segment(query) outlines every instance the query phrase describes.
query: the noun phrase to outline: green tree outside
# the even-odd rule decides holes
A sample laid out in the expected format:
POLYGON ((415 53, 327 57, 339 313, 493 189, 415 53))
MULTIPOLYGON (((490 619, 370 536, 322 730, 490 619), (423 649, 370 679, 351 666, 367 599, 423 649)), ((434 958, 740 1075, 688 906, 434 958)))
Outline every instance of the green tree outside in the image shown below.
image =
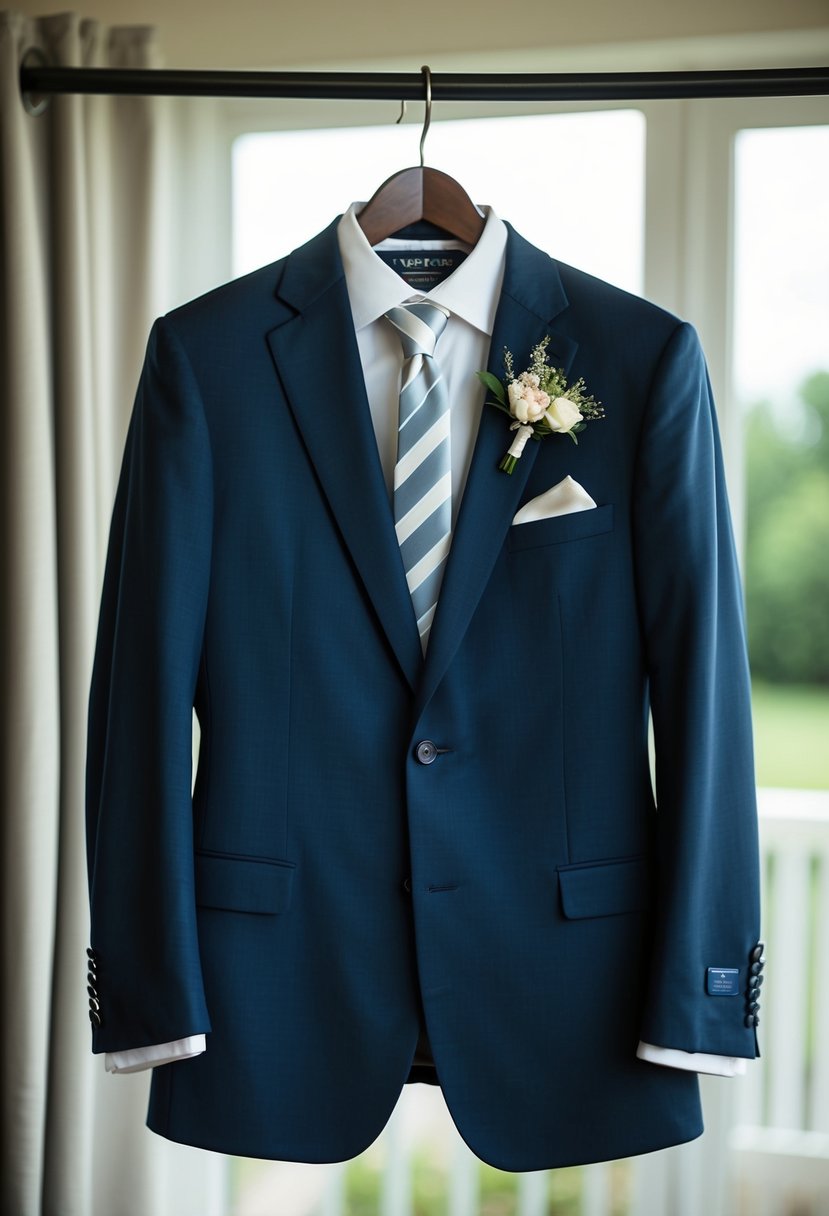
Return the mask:
POLYGON ((745 569, 749 648, 755 691, 758 779, 760 784, 829 787, 829 611, 829 372, 818 371, 806 379, 800 389, 800 410, 787 426, 767 401, 753 406, 746 419, 747 527, 745 569))

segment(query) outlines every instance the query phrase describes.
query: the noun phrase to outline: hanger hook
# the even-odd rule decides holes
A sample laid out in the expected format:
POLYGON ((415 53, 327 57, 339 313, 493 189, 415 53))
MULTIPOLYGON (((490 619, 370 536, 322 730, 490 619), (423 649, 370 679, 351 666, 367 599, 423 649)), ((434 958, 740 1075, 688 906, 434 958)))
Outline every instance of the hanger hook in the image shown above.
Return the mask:
POLYGON ((407 103, 404 98, 401 102, 401 108, 400 113, 398 117, 395 121, 395 125, 398 125, 402 123, 405 117, 407 103))
POLYGON ((424 169, 424 147, 425 141, 430 125, 431 120, 432 98, 431 73, 430 69, 427 65, 423 65, 420 71, 424 73, 425 85, 425 107, 424 122, 420 142, 420 168, 424 169))

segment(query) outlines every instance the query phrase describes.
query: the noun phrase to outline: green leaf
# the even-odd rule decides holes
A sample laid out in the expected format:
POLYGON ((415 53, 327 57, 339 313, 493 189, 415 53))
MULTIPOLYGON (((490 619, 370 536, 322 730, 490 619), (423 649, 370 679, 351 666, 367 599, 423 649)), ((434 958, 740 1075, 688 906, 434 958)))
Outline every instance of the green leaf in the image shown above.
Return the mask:
POLYGON ((475 374, 482 382, 497 398, 502 404, 506 404, 506 395, 501 381, 491 373, 484 371, 480 371, 475 374))
POLYGON ((578 440, 576 436, 573 432, 573 430, 572 430, 568 432, 567 432, 574 443, 578 446, 578 440))

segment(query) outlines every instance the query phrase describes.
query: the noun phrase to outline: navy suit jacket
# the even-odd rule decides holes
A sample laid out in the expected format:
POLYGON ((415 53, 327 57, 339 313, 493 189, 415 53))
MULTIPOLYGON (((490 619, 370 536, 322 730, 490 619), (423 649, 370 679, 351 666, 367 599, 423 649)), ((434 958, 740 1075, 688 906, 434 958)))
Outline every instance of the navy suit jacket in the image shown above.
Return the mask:
POLYGON ((89 870, 98 1009, 92 1049, 100 1053, 208 1033, 206 1054, 154 1070, 148 1125, 171 1139, 234 1154, 325 1163, 357 1155, 380 1134, 411 1071, 423 1015, 440 1085, 459 1132, 481 1159, 513 1171, 621 1157, 686 1141, 702 1131, 697 1076, 636 1059, 638 1040, 692 1052, 754 1057, 755 1027, 746 1024, 749 957, 759 933, 757 837, 747 668, 740 588, 710 386, 695 329, 664 310, 550 258, 511 230, 488 370, 503 377, 503 347, 525 368, 534 345, 550 334, 550 361, 603 402, 607 414, 578 437, 531 442, 511 477, 497 467, 511 439, 505 415, 485 405, 426 659, 421 652, 369 412, 334 224, 292 255, 176 309, 153 326, 134 408, 113 515, 90 699, 87 785, 89 870), (512 526, 517 509, 570 474, 594 497, 598 509, 512 526), (735 968, 734 995, 709 994, 708 968, 735 968), (201 750, 191 798, 192 707, 201 723, 201 750), (656 741, 656 809, 647 762, 649 706, 656 741))

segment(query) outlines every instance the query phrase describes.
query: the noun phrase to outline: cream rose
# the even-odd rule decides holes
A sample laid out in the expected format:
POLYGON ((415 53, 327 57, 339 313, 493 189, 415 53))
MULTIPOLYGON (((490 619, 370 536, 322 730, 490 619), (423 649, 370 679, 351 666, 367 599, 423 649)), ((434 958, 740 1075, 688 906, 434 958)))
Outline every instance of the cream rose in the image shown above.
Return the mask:
POLYGON ((518 379, 511 382, 508 386, 508 394, 511 413, 520 422, 524 424, 533 424, 541 420, 550 405, 549 395, 539 388, 539 377, 528 373, 523 373, 518 379))
POLYGON ((558 432, 569 432, 575 424, 582 420, 582 415, 573 403, 567 397, 559 397, 554 399, 545 412, 545 416, 552 430, 558 432))

